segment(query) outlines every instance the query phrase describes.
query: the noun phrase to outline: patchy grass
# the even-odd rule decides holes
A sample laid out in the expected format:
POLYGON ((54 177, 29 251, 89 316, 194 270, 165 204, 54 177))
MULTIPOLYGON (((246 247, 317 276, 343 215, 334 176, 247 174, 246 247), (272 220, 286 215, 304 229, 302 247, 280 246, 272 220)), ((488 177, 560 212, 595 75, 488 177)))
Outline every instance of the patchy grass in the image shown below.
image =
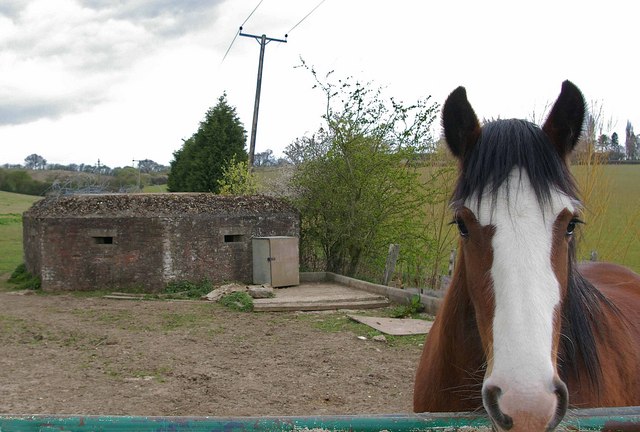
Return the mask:
MULTIPOLYGON (((127 367, 123 367, 110 361, 101 361, 95 358, 91 360, 98 364, 102 363, 101 369, 104 369, 104 374, 113 379, 124 382, 130 382, 153 381, 160 383, 164 383, 169 375, 173 372, 172 367, 165 365, 154 367, 135 369, 136 368, 131 369, 127 367)), ((92 367, 89 363, 86 367, 92 367)))
MULTIPOLYGON (((94 322, 112 326, 116 328, 132 330, 131 323, 136 321, 136 316, 132 310, 125 309, 121 310, 105 310, 89 308, 84 309, 75 309, 71 311, 73 315, 84 321, 87 321, 89 325, 94 322)), ((143 330, 150 330, 146 326, 143 330)))
POLYGON ((104 325, 122 330, 137 332, 169 332, 181 329, 194 330, 210 330, 211 335, 225 331, 220 327, 211 327, 212 309, 217 305, 203 302, 200 304, 195 304, 188 311, 174 312, 165 312, 160 314, 157 319, 138 314, 135 310, 125 309, 112 310, 92 309, 75 309, 71 313, 89 326, 104 325))
MULTIPOLYGON (((299 319, 310 324, 313 327, 320 330, 333 333, 342 332, 349 332, 353 334, 357 337, 364 337, 370 340, 375 336, 384 335, 389 346, 399 347, 410 346, 423 346, 426 335, 417 335, 397 336, 384 334, 366 325, 350 319, 344 313, 338 312, 334 313, 320 313, 322 314, 311 313, 299 314, 299 319)), ((390 311, 381 310, 377 310, 372 313, 378 316, 383 316, 390 313, 390 311)), ((366 314, 371 314, 371 311, 366 314)))
POLYGON ((10 338, 14 341, 18 341, 22 344, 40 344, 45 340, 46 328, 38 323, 13 316, 0 314, 0 336, 0 343, 5 337, 10 338))
POLYGON ((167 376, 172 372, 172 368, 168 366, 162 366, 152 369, 136 370, 131 373, 133 380, 141 380, 145 381, 152 380, 159 382, 165 382, 167 376))
POLYGON ((200 314, 192 313, 183 313, 163 313, 162 318, 161 330, 166 331, 170 331, 182 328, 195 328, 200 326, 198 325, 202 322, 203 318, 200 314))

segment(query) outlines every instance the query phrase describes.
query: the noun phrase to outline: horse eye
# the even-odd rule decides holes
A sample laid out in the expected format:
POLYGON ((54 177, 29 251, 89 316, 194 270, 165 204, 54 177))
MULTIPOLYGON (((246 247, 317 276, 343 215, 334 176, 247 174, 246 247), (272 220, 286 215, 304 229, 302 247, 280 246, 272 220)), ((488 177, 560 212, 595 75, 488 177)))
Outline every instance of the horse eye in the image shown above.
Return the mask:
POLYGON ((462 237, 467 237, 469 234, 468 228, 466 226, 464 222, 461 218, 457 218, 454 222, 457 224, 459 232, 462 237))
POLYGON ((566 230, 566 235, 568 236, 572 236, 574 233, 577 224, 583 223, 580 219, 576 218, 573 218, 569 223, 566 230))

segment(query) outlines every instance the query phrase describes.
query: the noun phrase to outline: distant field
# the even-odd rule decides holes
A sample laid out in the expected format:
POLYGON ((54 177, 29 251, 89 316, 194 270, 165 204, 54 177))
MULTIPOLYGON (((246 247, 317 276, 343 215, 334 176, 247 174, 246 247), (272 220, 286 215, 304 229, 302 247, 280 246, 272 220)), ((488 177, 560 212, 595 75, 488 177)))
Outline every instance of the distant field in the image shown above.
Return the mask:
POLYGON ((167 186, 166 184, 164 185, 154 185, 144 186, 143 188, 143 192, 146 193, 163 193, 167 192, 167 186))
MULTIPOLYGON (((602 173, 604 182, 609 182, 609 194, 601 198, 608 201, 602 215, 597 215, 597 202, 593 204, 593 209, 587 208, 584 214, 585 226, 581 228, 584 235, 581 259, 588 259, 589 251, 594 250, 598 252, 599 259, 616 262, 628 266, 640 273, 640 165, 605 165, 602 173)), ((584 167, 576 166, 572 170, 580 182, 584 178, 584 167)))
MULTIPOLYGON (((274 182, 281 178, 282 174, 282 168, 278 167, 258 167, 254 169, 255 176, 262 191, 269 188, 270 183, 274 182)), ((163 185, 149 185, 144 187, 143 190, 144 193, 167 193, 167 185, 165 184, 163 185)))
POLYGON ((0 280, 5 278, 7 274, 13 272, 17 265, 22 262, 22 223, 21 214, 35 202, 42 198, 40 197, 16 194, 0 191, 0 280))

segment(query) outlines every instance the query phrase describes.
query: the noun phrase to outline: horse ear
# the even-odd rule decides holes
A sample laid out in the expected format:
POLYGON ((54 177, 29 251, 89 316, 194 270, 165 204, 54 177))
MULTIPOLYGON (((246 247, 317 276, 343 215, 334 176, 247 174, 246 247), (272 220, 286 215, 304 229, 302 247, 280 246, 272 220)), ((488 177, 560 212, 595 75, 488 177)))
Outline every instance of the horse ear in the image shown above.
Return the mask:
POLYGON ((442 123, 446 140, 449 148, 455 157, 461 161, 476 142, 480 135, 480 125, 476 115, 467 99, 466 91, 464 87, 459 87, 451 93, 444 104, 442 118, 442 123))
POLYGON ((579 89, 569 81, 567 80, 563 82, 560 95, 554 104, 548 117, 542 129, 547 135, 555 146, 562 158, 566 158, 574 148, 580 136, 585 115, 585 101, 583 96, 579 89))

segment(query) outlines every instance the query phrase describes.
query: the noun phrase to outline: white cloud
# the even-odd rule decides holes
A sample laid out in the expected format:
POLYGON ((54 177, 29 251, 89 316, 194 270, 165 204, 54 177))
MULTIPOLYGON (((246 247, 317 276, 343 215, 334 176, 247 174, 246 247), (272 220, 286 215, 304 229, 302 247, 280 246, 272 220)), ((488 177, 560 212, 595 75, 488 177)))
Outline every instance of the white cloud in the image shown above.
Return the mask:
MULTIPOLYGON (((2 0, 0 14, 0 162, 20 163, 27 154, 37 153, 54 163, 94 163, 99 158, 110 166, 128 164, 132 158, 149 158, 166 165, 183 140, 193 133, 207 110, 225 90, 249 133, 251 128, 259 46, 253 39, 238 37, 224 63, 219 63, 238 28, 255 6, 258 0, 2 0)), ((479 117, 526 117, 556 98, 562 79, 572 79, 584 92, 587 99, 602 100, 606 111, 616 118, 620 135, 628 118, 640 125, 637 103, 640 98, 633 61, 636 26, 633 5, 617 0, 607 2, 541 1, 535 5, 501 0, 445 2, 362 0, 328 0, 288 36, 288 44, 267 44, 256 152, 270 148, 277 154, 296 137, 315 131, 324 108, 323 95, 311 89, 313 82, 309 73, 295 68, 301 56, 322 73, 335 69, 337 77, 352 76, 387 88, 387 93, 408 103, 431 94, 440 103, 457 85, 465 85, 479 117)), ((319 0, 265 0, 244 27, 245 32, 282 38, 319 0)))

